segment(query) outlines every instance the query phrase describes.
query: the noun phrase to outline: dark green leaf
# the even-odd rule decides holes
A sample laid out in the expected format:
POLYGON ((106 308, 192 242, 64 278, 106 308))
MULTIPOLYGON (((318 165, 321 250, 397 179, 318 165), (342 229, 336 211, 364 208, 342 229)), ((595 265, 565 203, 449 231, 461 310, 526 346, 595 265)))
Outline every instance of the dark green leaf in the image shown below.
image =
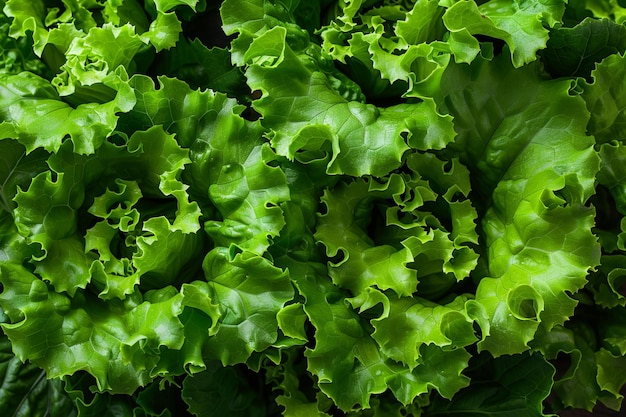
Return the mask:
POLYGON ((0 414, 4 416, 27 417, 53 417, 57 416, 76 417, 77 411, 69 397, 65 394, 62 381, 58 379, 48 380, 44 371, 34 364, 23 363, 13 354, 9 340, 4 334, 0 334, 0 414))
POLYGON ((542 403, 550 393, 554 368, 539 354, 523 354, 511 356, 504 356, 496 359, 490 358, 488 353, 475 358, 468 372, 472 379, 471 385, 457 393, 451 401, 436 397, 426 409, 424 416, 448 416, 477 417, 481 416, 498 417, 540 417, 545 416, 542 403))
POLYGON ((626 27, 608 19, 597 19, 587 18, 573 28, 560 28, 552 30, 546 49, 542 54, 546 70, 554 77, 583 77, 589 79, 596 64, 600 62, 607 56, 619 53, 623 54, 626 49, 626 27))

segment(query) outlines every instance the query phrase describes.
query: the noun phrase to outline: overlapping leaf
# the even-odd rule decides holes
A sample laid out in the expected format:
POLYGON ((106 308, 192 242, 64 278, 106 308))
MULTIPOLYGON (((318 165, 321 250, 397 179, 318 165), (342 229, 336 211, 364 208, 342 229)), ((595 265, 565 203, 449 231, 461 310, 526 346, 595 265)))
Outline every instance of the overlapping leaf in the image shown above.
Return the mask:
POLYGON ((62 100, 50 82, 31 73, 24 72, 17 75, 1 75, 0 80, 0 101, 1 109, 0 137, 15 139, 26 147, 27 153, 39 148, 52 152, 58 151, 62 143, 70 139, 76 152, 82 154, 92 154, 114 130, 117 122, 117 112, 130 110, 134 104, 133 92, 123 87, 111 100, 104 103, 84 103, 74 108, 62 100))
MULTIPOLYGON (((150 6, 145 7, 135 0, 95 2, 88 0, 64 1, 56 7, 52 7, 43 0, 36 0, 28 3, 12 0, 7 0, 5 14, 14 19, 10 27, 12 36, 24 36, 29 31, 33 32, 34 44, 33 49, 38 56, 42 56, 45 47, 49 44, 59 48, 62 54, 65 50, 64 45, 58 41, 65 36, 61 35, 63 24, 71 24, 84 35, 89 33, 92 29, 100 27, 109 23, 119 28, 129 24, 136 28, 144 38, 152 43, 157 50, 172 47, 178 37, 181 27, 178 18, 171 11, 178 6, 184 6, 195 10, 198 0, 171 0, 151 2, 156 12, 153 16, 149 15, 150 6)), ((109 54, 132 53, 133 47, 127 51, 115 50, 109 42, 98 46, 107 48, 109 54)), ((77 42, 84 42, 81 38, 77 42)))
POLYGON ((263 115, 263 124, 273 131, 272 144, 279 154, 291 159, 298 158, 298 153, 304 151, 332 155, 326 171, 330 174, 346 174, 357 176, 369 174, 383 176, 399 166, 403 155, 410 146, 419 149, 441 149, 453 139, 450 120, 438 114, 430 101, 412 105, 402 104, 381 108, 342 96, 342 92, 333 87, 339 80, 331 73, 326 73, 317 61, 297 54, 286 41, 287 30, 277 27, 267 31, 253 42, 244 57, 251 64, 246 73, 251 89, 262 91, 263 97, 254 103, 254 108, 263 115), (290 83, 284 83, 283 74, 290 73, 290 83))
POLYGON ((615 140, 623 140, 626 135, 625 122, 626 124, 625 113, 626 103, 624 99, 624 86, 620 81, 626 69, 626 58, 622 55, 611 55, 601 62, 592 73, 593 82, 585 86, 582 95, 591 114, 588 126, 589 132, 595 136, 597 143, 603 143, 615 140))
POLYGON ((413 172, 410 176, 392 175, 386 180, 356 180, 348 184, 340 183, 333 189, 325 191, 322 201, 326 206, 326 213, 320 216, 314 237, 323 244, 331 260, 329 273, 335 283, 350 290, 357 296, 366 288, 375 286, 383 290, 392 289, 400 296, 408 296, 415 292, 419 278, 435 274, 443 281, 446 273, 453 274, 457 281, 467 277, 476 264, 478 256, 469 245, 479 243, 475 228, 476 213, 469 200, 465 200, 469 192, 468 172, 455 161, 450 172, 444 172, 443 163, 432 155, 415 153, 408 158, 407 165, 413 172), (448 204, 449 216, 437 217, 433 212, 444 213, 448 204), (449 221, 451 230, 445 230, 449 221))
MULTIPOLYGON (((17 206, 14 213, 20 224, 19 232, 33 243, 38 243, 44 252, 35 263, 37 272, 59 291, 67 291, 71 296, 79 288, 85 288, 92 278, 104 297, 122 297, 134 291, 140 277, 149 272, 152 280, 173 281, 185 264, 202 245, 201 237, 191 234, 200 228, 198 220, 200 213, 196 204, 189 201, 185 187, 177 178, 188 159, 187 152, 179 148, 171 136, 167 136, 159 127, 143 132, 138 132, 129 139, 127 147, 120 147, 107 143, 94 156, 82 157, 71 153, 67 147, 48 161, 53 171, 47 171, 35 177, 27 190, 19 192, 15 199, 17 206), (146 210, 137 210, 134 205, 148 202, 148 198, 161 200, 161 206, 153 216, 146 210), (176 262, 166 261, 167 257, 158 254, 170 252, 179 249, 181 255, 176 262), (120 182, 119 178, 128 178, 132 181, 141 181, 142 185, 140 190, 135 182, 120 182), (92 217, 88 224, 80 223, 88 211, 92 217), (124 241, 118 233, 127 234, 124 241), (102 189, 102 195, 97 195, 97 189, 102 189), (82 227, 90 227, 83 234, 82 227), (119 247, 114 254, 111 247, 119 247), (103 189, 111 179, 108 189, 103 189), (89 207, 91 197, 94 205, 89 207)), ((160 285, 147 283, 149 289, 160 285)))
POLYGON ((262 140, 263 130, 259 124, 247 121, 239 115, 244 108, 223 94, 206 91, 192 91, 188 85, 175 79, 161 78, 159 90, 148 77, 136 76, 131 81, 138 98, 138 103, 133 112, 121 118, 121 129, 130 131, 163 124, 166 130, 176 135, 177 142, 189 150, 191 164, 183 176, 189 186, 189 193, 202 207, 206 219, 205 228, 217 245, 228 247, 231 243, 260 254, 269 247, 269 239, 278 235, 284 224, 282 212, 278 206, 289 199, 289 192, 283 172, 278 168, 270 166, 277 157, 262 140), (222 218, 216 218, 213 214, 215 209, 222 218))
POLYGON ((453 401, 449 401, 436 398, 424 414, 428 416, 461 414, 468 417, 481 416, 505 417, 511 415, 530 417, 544 416, 543 411, 543 402, 549 394, 552 382, 553 369, 549 363, 539 355, 528 355, 523 355, 504 356, 500 358, 485 360, 485 357, 478 357, 471 366, 472 377, 476 384, 460 391, 453 401))
POLYGON ((619 53, 623 54, 626 49, 626 28, 608 19, 599 20, 587 18, 573 28, 561 28, 553 31, 548 42, 546 51, 542 54, 547 70, 554 76, 577 76, 589 78, 596 63, 611 55, 619 53))
POLYGON ((569 82, 541 81, 531 65, 516 71, 502 58, 498 58, 491 66, 476 60, 474 69, 481 67, 479 78, 473 78, 468 70, 460 66, 449 67, 446 106, 455 117, 455 126, 459 134, 455 146, 478 178, 477 183, 489 204, 483 219, 491 278, 483 278, 477 290, 477 300, 487 308, 492 321, 490 336, 480 345, 495 354, 514 353, 524 350, 540 324, 548 329, 572 316, 576 302, 565 293, 575 292, 584 286, 588 270, 599 264, 599 245, 591 232, 594 222, 594 211, 585 205, 594 189, 594 178, 599 166, 599 159, 593 149, 593 138, 586 135, 587 114, 581 99, 568 95, 569 82), (557 275, 553 273, 555 267, 560 271, 557 275))
MULTIPOLYGON (((342 293, 323 276, 323 265, 310 263, 306 264, 283 259, 296 279, 296 287, 305 299, 304 310, 315 329, 315 348, 306 350, 307 370, 317 377, 319 389, 343 410, 369 408, 373 397, 389 389, 401 404, 408 405, 416 398, 435 389, 448 399, 469 382, 462 372, 467 366, 469 355, 464 349, 445 350, 431 345, 422 347, 419 364, 411 367, 398 363, 384 353, 367 331, 367 327, 355 311, 349 308, 342 301, 342 293)), ((307 409, 315 415, 316 411, 308 405, 307 409)))
POLYGON ((499 0, 491 0, 478 5, 472 0, 455 2, 449 8, 443 17, 443 22, 451 33, 449 42, 452 49, 461 62, 469 62, 479 53, 479 42, 474 35, 482 35, 503 40, 508 45, 512 63, 516 67, 520 67, 535 60, 537 51, 545 48, 549 33, 546 27, 554 27, 559 24, 565 9, 565 3, 560 0, 532 1, 519 1, 511 2, 499 0), (462 55, 457 52, 463 51, 462 55))
POLYGON ((154 353, 161 345, 171 347, 181 346, 182 325, 177 318, 181 304, 181 297, 172 292, 171 288, 121 303, 105 303, 87 294, 72 297, 53 291, 42 281, 23 267, 9 264, 2 264, 0 278, 4 287, 0 300, 7 315, 13 322, 2 324, 3 330, 10 339, 16 356, 23 361, 27 359, 44 369, 49 378, 71 375, 78 371, 87 371, 96 378, 98 389, 129 394, 150 380, 149 373, 158 359, 154 353))
POLYGON ((65 395, 62 381, 58 379, 48 380, 44 371, 34 364, 24 365, 13 353, 9 339, 2 335, 0 345, 0 381, 2 381, 0 388, 0 410, 4 415, 27 416, 42 416, 48 413, 57 413, 72 417, 77 415, 72 403, 65 395))
POLYGON ((442 42, 445 32, 441 17, 445 10, 437 1, 417 1, 409 11, 401 5, 393 5, 372 9, 364 13, 357 19, 348 19, 360 5, 361 1, 353 1, 343 4, 345 14, 321 29, 324 50, 335 59, 345 64, 348 74, 357 81, 369 97, 380 98, 404 94, 408 96, 431 97, 433 92, 438 88, 441 76, 451 58, 450 48, 442 42), (394 28, 393 36, 389 30, 390 26, 394 28))
POLYGON ((231 254, 226 248, 216 248, 206 256, 203 266, 209 285, 209 297, 218 304, 221 317, 211 332, 213 337, 207 340, 206 349, 210 356, 220 360, 225 365, 244 363, 254 351, 263 351, 276 342, 278 335, 278 326, 277 315, 287 301, 293 299, 294 291, 287 274, 260 256, 247 252, 231 254))

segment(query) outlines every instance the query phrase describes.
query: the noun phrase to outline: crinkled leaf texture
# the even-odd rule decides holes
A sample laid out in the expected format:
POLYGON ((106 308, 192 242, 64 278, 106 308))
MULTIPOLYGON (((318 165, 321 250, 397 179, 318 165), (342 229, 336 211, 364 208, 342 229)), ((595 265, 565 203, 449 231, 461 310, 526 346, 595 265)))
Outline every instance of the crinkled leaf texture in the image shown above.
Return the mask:
POLYGON ((131 394, 138 386, 145 385, 150 379, 150 371, 159 358, 153 353, 158 350, 158 346, 177 347, 181 344, 182 326, 177 317, 181 308, 181 297, 169 288, 145 294, 144 300, 129 300, 123 303, 106 303, 93 297, 77 296, 71 299, 68 295, 55 292, 38 278, 21 266, 5 264, 0 267, 2 281, 5 289, 1 295, 1 301, 11 322, 1 325, 12 343, 14 352, 22 361, 29 360, 46 370, 48 377, 53 378, 68 375, 84 369, 96 377, 98 389, 131 394))
POLYGON ((601 390, 596 379, 598 372, 598 365, 596 360, 595 343, 588 335, 593 335, 593 330, 586 323, 575 322, 567 326, 570 328, 560 327, 554 328, 551 332, 539 335, 533 343, 546 359, 553 360, 560 354, 570 358, 570 365, 559 379, 555 382, 553 390, 558 396, 561 407, 569 407, 585 409, 591 411, 596 403, 601 390))
MULTIPOLYGON (((244 107, 220 93, 194 90, 179 80, 160 77, 158 87, 147 76, 137 75, 124 82, 123 90, 132 91, 131 107, 114 116, 115 131, 93 133, 93 149, 83 153, 61 133, 51 146, 21 144, 19 134, 1 142, 9 157, 2 169, 3 215, 2 264, 0 301, 10 320, 3 325, 18 359, 31 361, 44 369, 50 378, 90 373, 98 391, 129 394, 159 377, 204 371, 207 355, 226 364, 245 363, 253 353, 265 351, 279 339, 278 314, 295 293, 287 275, 262 256, 285 224, 280 206, 290 198, 285 173, 276 165, 277 157, 263 138, 264 129, 257 123, 244 120, 240 115, 244 107), (205 261, 206 277, 202 274, 202 259, 211 247, 205 261), (265 296, 269 296, 261 308, 256 304, 265 296), (10 224, 11 214, 19 227, 10 224)), ((76 398, 81 410, 115 407, 102 395, 92 403, 76 398)), ((67 106, 51 87, 45 104, 67 106)), ((17 76, 5 79, 7 88, 26 81, 17 76)), ((39 129, 37 135, 54 138, 57 133, 39 129)), ((13 101, 20 103, 19 93, 27 96, 28 90, 17 90, 13 101)), ((32 78, 40 84, 49 87, 43 79, 32 78)))
MULTIPOLYGON (((50 7, 44 0, 36 0, 26 3, 14 0, 7 0, 5 14, 13 19, 10 29, 11 36, 25 36, 27 32, 32 31, 34 41, 33 50, 39 56, 43 56, 46 45, 53 45, 63 53, 71 38, 64 38, 62 33, 67 25, 73 26, 84 35, 94 29, 98 30, 107 26, 111 29, 138 30, 146 42, 152 43, 157 51, 173 45, 181 28, 180 22, 172 10, 184 6, 195 11, 199 0, 156 0, 149 3, 156 13, 148 17, 145 8, 135 1, 107 1, 102 4, 85 0, 79 0, 61 7, 50 7)), ((125 50, 118 49, 112 43, 103 43, 97 46, 106 50, 105 54, 114 55, 127 55, 132 49, 125 50)), ((146 5, 148 11, 150 6, 146 5)))
POLYGON ((625 88, 621 81, 626 71, 626 56, 617 54, 608 57, 598 64, 592 74, 593 80, 590 84, 584 83, 582 95, 591 114, 588 126, 589 132, 594 135, 598 143, 610 142, 614 140, 623 140, 626 136, 626 107, 625 88))
POLYGON ((279 205, 290 198, 285 175, 281 169, 273 165, 277 158, 262 137, 264 131, 258 122, 250 122, 240 117, 244 107, 225 95, 208 90, 204 91, 193 90, 182 81, 163 77, 159 79, 159 89, 147 76, 135 76, 130 81, 138 98, 137 105, 133 111, 121 117, 120 124, 125 129, 131 130, 163 125, 168 132, 176 135, 177 142, 189 150, 190 165, 182 175, 190 194, 200 205, 205 218, 204 228, 215 244, 224 247, 234 244, 243 249, 262 254, 268 247, 272 238, 277 236, 284 225, 283 215, 279 205))
POLYGON ((324 71, 324 56, 311 60, 311 54, 322 54, 315 49, 306 53, 291 46, 287 41, 287 30, 281 27, 275 27, 258 36, 250 45, 243 57, 246 63, 250 64, 246 72, 251 90, 261 90, 262 97, 254 102, 254 107, 263 117, 263 125, 272 131, 272 143, 278 154, 301 161, 330 157, 327 168, 328 174, 368 175, 383 176, 400 165, 403 154, 411 147, 422 150, 443 148, 454 136, 450 119, 438 114, 431 100, 412 105, 402 104, 381 108, 355 100, 348 92, 337 90, 342 84, 333 73, 324 71), (290 83, 284 83, 284 73, 290 73, 290 83))
MULTIPOLYGON (((463 373, 470 356, 466 349, 425 344, 419 348, 419 359, 412 360, 410 365, 398 361, 379 346, 375 336, 368 334, 368 326, 358 314, 345 303, 342 292, 324 276, 324 266, 320 264, 299 262, 286 258, 277 261, 288 267, 297 289, 304 298, 304 311, 315 330, 315 348, 306 348, 307 370, 316 377, 318 388, 344 411, 365 409, 370 408, 375 396, 389 390, 399 402, 407 406, 419 396, 436 389, 443 397, 450 398, 460 389, 466 386, 469 381, 463 373)), ((324 410, 324 406, 305 405, 301 398, 296 404, 314 415, 324 410)), ((381 302, 386 303, 384 294, 373 304, 362 306, 362 312, 381 302)))
POLYGON ((111 134, 115 128, 117 120, 116 112, 130 110, 134 103, 133 93, 127 88, 121 88, 112 101, 101 103, 84 103, 74 108, 61 100, 56 90, 47 80, 28 72, 24 72, 16 75, 0 75, 0 99, 1 111, 0 136, 4 138, 14 138, 24 145, 29 153, 40 147, 51 152, 56 152, 67 138, 71 139, 75 152, 83 154, 90 154, 101 145, 105 137, 111 134))
POLYGON ((467 277, 477 264, 478 256, 471 247, 479 242, 475 228, 476 212, 467 198, 470 190, 469 173, 457 160, 452 161, 450 170, 446 170, 443 162, 432 154, 415 153, 406 158, 410 174, 405 175, 393 174, 386 179, 357 179, 349 183, 338 183, 333 189, 326 189, 321 200, 326 207, 325 213, 320 215, 316 227, 315 238, 324 245, 329 259, 329 273, 335 284, 348 289, 357 296, 367 288, 374 287, 384 290, 391 289, 401 296, 409 296, 416 291, 419 280, 424 279, 418 291, 428 293, 430 284, 437 280, 443 283, 460 281, 467 277))
POLYGON ((254 351, 260 352, 271 346, 278 339, 278 326, 277 315, 287 301, 293 299, 294 289, 287 273, 272 265, 267 259, 248 252, 234 253, 223 247, 218 247, 207 254, 203 266, 208 282, 209 297, 217 303, 220 316, 215 327, 211 329, 211 338, 206 341, 206 348, 209 355, 218 359, 225 365, 230 365, 245 362, 254 351))
POLYGON ((539 78, 536 66, 532 65, 516 70, 501 56, 490 63, 478 59, 470 67, 450 66, 444 76, 445 106, 455 117, 455 127, 459 135, 454 145, 476 179, 475 184, 488 202, 482 222, 485 235, 490 277, 480 280, 475 299, 484 306, 490 317, 490 329, 482 329, 489 336, 480 343, 481 348, 497 355, 524 351, 540 325, 547 330, 571 317, 577 302, 567 294, 575 293, 585 285, 588 271, 599 264, 600 247, 591 230, 594 224, 594 210, 585 204, 595 189, 594 179, 599 167, 599 159, 593 148, 594 139, 586 134, 587 111, 580 97, 568 95, 570 83, 565 81, 546 81, 539 78))
MULTIPOLYGON (((451 33, 449 42, 453 51, 460 50, 466 55, 468 48, 475 57, 478 53, 479 45, 476 35, 482 35, 487 36, 505 41, 508 47, 513 65, 518 68, 535 60, 537 51, 545 48, 549 33, 547 28, 559 25, 565 8, 563 0, 552 0, 530 1, 524 0, 512 2, 500 0, 492 0, 481 3, 479 7, 475 1, 457 1, 448 9, 443 17, 443 22, 451 33)), ((469 62, 461 56, 460 62, 469 62)))
POLYGON ((172 136, 166 134, 160 126, 144 131, 137 131, 129 138, 126 146, 116 146, 106 141, 93 155, 85 157, 73 153, 65 146, 48 160, 51 169, 36 176, 26 191, 19 190, 15 198, 17 205, 14 214, 19 225, 18 229, 30 242, 41 246, 42 254, 33 260, 36 271, 58 291, 66 291, 72 296, 77 289, 83 289, 91 282, 100 289, 102 298, 123 298, 134 291, 141 277, 149 273, 152 281, 173 282, 173 278, 202 246, 202 237, 194 233, 200 228, 198 220, 200 213, 197 203, 189 201, 185 186, 178 178, 185 164, 189 162, 187 150, 181 149, 172 136), (176 262, 171 262, 162 254, 174 250, 180 251, 176 262), (80 231, 88 217, 93 225, 84 232, 80 231))
POLYGON ((360 0, 350 0, 339 3, 329 11, 335 18, 320 29, 323 49, 336 60, 342 63, 347 73, 359 83, 368 97, 382 99, 400 95, 411 97, 430 98, 439 88, 443 72, 452 59, 456 62, 470 63, 480 54, 484 56, 493 56, 494 43, 506 42, 514 67, 520 67, 537 59, 537 52, 545 48, 549 37, 549 28, 559 27, 566 5, 560 0, 511 2, 495 0, 481 2, 469 1, 445 1, 427 0, 403 2, 371 2, 360 0))
POLYGON ((3 314, 1 412, 43 413, 45 407, 60 415, 131 417, 194 415, 374 416, 443 415, 541 416, 564 407, 592 408, 599 403, 619 410, 626 376, 625 277, 626 226, 624 122, 624 1, 416 0, 275 1, 120 0, 0 1, 4 15, 0 22, 0 45, 0 167, 0 304, 3 314), (204 29, 220 15, 226 42, 217 48, 204 29))

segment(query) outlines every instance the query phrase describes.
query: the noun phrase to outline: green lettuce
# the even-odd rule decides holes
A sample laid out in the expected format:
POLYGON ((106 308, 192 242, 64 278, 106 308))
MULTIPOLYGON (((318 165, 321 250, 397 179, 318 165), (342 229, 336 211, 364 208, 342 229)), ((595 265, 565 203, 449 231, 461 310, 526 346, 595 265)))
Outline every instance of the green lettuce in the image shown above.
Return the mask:
POLYGON ((624 8, 621 1, 283 0, 83 0, 37 1, 0 0, 0 376, 0 409, 5 414, 37 417, 49 415, 131 417, 194 415, 319 416, 495 415, 551 416, 571 410, 621 409, 625 384, 626 238, 625 55, 624 8))
POLYGON ((455 115, 455 126, 459 134, 453 146, 475 173, 485 201, 483 222, 490 276, 481 280, 477 289, 477 301, 483 304, 492 318, 489 337, 480 344, 494 354, 513 353, 524 349, 540 325, 548 329, 567 320, 573 313, 577 302, 568 295, 583 288, 588 270, 599 264, 600 247, 592 231, 595 213, 586 203, 594 191, 594 180, 599 167, 599 159, 593 147, 594 139, 586 134, 586 116, 584 100, 569 94, 569 83, 556 80, 541 81, 532 65, 516 71, 504 58, 495 59, 475 78, 464 68, 448 72, 447 89, 443 99, 447 108, 455 115), (524 84, 525 89, 513 99, 508 89, 524 84), (548 110, 552 107, 567 110, 569 114, 548 110), (557 264, 559 273, 553 273, 557 264))

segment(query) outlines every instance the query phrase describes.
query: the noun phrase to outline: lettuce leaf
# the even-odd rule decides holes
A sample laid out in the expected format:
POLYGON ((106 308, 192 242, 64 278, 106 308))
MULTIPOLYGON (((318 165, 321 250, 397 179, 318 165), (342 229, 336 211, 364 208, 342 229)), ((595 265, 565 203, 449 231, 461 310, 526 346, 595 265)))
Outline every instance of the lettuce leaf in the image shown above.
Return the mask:
POLYGON ((626 58, 618 54, 609 56, 599 63, 592 73, 593 82, 584 84, 582 96, 591 115, 588 125, 589 132, 595 136, 597 143, 606 143, 615 140, 622 140, 625 136, 624 124, 625 120, 623 110, 625 105, 622 92, 622 86, 618 80, 624 72, 626 67, 624 63, 626 58))
MULTIPOLYGON (((549 33, 547 27, 555 27, 560 23, 565 7, 564 2, 558 0, 509 2, 497 0, 491 0, 478 5, 473 1, 462 1, 456 2, 448 9, 443 17, 444 23, 451 34, 449 42, 453 51, 459 49, 474 49, 477 56, 479 44, 475 35, 481 35, 503 40, 507 44, 513 65, 518 68, 535 60, 537 51, 545 48, 549 33)), ((461 58, 460 62, 467 62, 461 58)))
MULTIPOLYGON (((297 275, 296 287, 305 299, 304 311, 315 329, 315 349, 306 349, 307 370, 315 376, 320 390, 344 411, 371 408, 370 401, 375 399, 374 395, 390 390, 398 401, 407 406, 419 396, 435 389, 448 399, 469 382, 462 372, 467 366, 469 355, 464 349, 442 349, 436 346, 423 346, 418 364, 410 367, 392 360, 378 345, 374 337, 368 334, 368 325, 364 323, 357 313, 342 302, 342 294, 330 281, 323 277, 323 265, 299 262, 283 257, 279 262, 288 266, 291 273, 297 275)), ((317 405, 309 405, 305 408, 315 414, 326 409, 321 401, 317 405)))
POLYGON ((547 49, 542 55, 547 71, 555 77, 564 76, 575 76, 589 78, 596 63, 613 54, 623 54, 626 49, 626 29, 622 26, 609 19, 598 20, 590 18, 586 18, 573 28, 560 28, 553 31, 547 44, 547 49))
POLYGON ((58 379, 48 380, 44 371, 34 364, 23 365, 13 354, 10 341, 6 336, 2 335, 0 346, 0 377, 3 382, 0 391, 0 410, 4 415, 39 416, 51 415, 49 413, 61 414, 73 417, 77 415, 72 402, 65 395, 62 381, 58 379))
POLYGON ((0 129, 0 137, 15 139, 25 147, 28 153, 40 147, 50 152, 56 152, 69 137, 77 153, 82 154, 92 154, 114 130, 117 122, 116 112, 129 110, 134 104, 134 96, 132 91, 122 88, 111 101, 103 103, 85 103, 74 108, 62 100, 49 81, 31 73, 23 72, 16 75, 2 75, 0 79, 0 102, 2 106, 0 129))
POLYGON ((543 416, 543 402, 549 394, 552 383, 553 368, 546 360, 539 355, 520 354, 511 356, 505 356, 495 359, 486 360, 484 356, 477 358, 471 365, 472 379, 476 385, 464 389, 459 392, 454 401, 448 401, 436 398, 424 415, 453 415, 459 413, 468 416, 508 416, 513 414, 521 416, 543 416), (532 378, 533 384, 525 383, 532 378))
MULTIPOLYGON (((314 237, 326 247, 326 254, 331 260, 329 273, 335 284, 348 289, 356 296, 369 287, 376 287, 382 290, 391 289, 400 296, 408 296, 415 292, 420 278, 439 279, 452 275, 457 282, 466 278, 476 265, 478 257, 471 246, 478 243, 478 236, 475 230, 476 213, 467 197, 469 192, 468 171, 455 160, 449 172, 444 169, 444 163, 431 154, 413 153, 406 162, 412 174, 404 176, 393 174, 381 182, 375 179, 365 180, 358 179, 348 184, 339 184, 331 190, 326 189, 321 201, 326 205, 326 213, 320 216, 314 237), (433 213, 436 209, 443 215, 439 219, 433 213)), ((423 285, 420 289, 426 291, 423 285)))
POLYGON ((119 393, 131 393, 150 380, 149 373, 158 358, 154 353, 161 345, 171 347, 180 346, 182 326, 177 317, 181 304, 180 296, 175 295, 170 288, 146 293, 145 298, 140 295, 123 303, 105 303, 87 294, 71 297, 54 291, 38 278, 23 267, 4 263, 1 268, 1 278, 5 289, 1 295, 1 302, 12 323, 2 323, 3 332, 10 338, 15 355, 23 361, 27 359, 46 370, 48 378, 56 378, 84 370, 93 375, 96 379, 98 389, 119 393), (48 325, 42 326, 41 321, 48 325))
POLYGON ((517 353, 525 350, 539 326, 549 329, 564 322, 573 315, 576 302, 567 293, 575 293, 585 285, 587 272, 599 264, 600 248, 591 230, 594 223, 594 210, 585 204, 594 192, 594 177, 599 168, 599 159, 593 148, 593 138, 586 134, 587 111, 581 98, 569 95, 569 82, 541 81, 532 65, 515 71, 504 58, 496 58, 491 65, 478 59, 472 67, 450 66, 444 81, 448 91, 445 95, 445 106, 455 117, 455 126, 459 134, 453 146, 475 177, 476 183, 487 202, 482 223, 488 250, 489 277, 482 278, 477 289, 476 298, 486 309, 491 318, 489 336, 478 344, 495 355, 517 353), (520 84, 525 86, 523 91, 516 89, 520 84), (552 273, 558 264, 559 274, 552 273))
POLYGON ((411 147, 424 150, 428 148, 441 149, 454 138, 449 119, 438 114, 431 101, 427 101, 417 106, 420 110, 414 111, 415 105, 402 104, 383 108, 357 101, 361 93, 351 88, 349 82, 343 83, 344 77, 326 63, 330 60, 315 45, 308 42, 306 35, 298 33, 293 41, 289 30, 281 26, 257 29, 261 34, 249 34, 244 26, 226 33, 240 32, 244 35, 253 37, 253 41, 242 53, 242 62, 248 65, 246 73, 251 90, 261 90, 262 97, 254 102, 253 106, 263 117, 263 125, 272 131, 272 144, 279 154, 293 160, 301 153, 299 160, 314 158, 320 159, 327 155, 331 156, 326 173, 360 176, 368 174, 379 176, 385 175, 400 165, 402 155, 411 147), (291 82, 285 85, 282 73, 289 73, 291 82))
POLYGON ((284 225, 282 211, 278 206, 289 199, 289 192, 284 173, 279 168, 271 166, 277 158, 261 138, 265 130, 258 123, 250 122, 241 117, 243 107, 223 94, 210 91, 194 91, 186 84, 180 81, 163 77, 158 88, 146 76, 136 76, 129 81, 137 93, 138 101, 134 110, 120 119, 121 129, 128 131, 164 125, 168 132, 176 135, 176 141, 183 147, 189 149, 190 165, 183 174, 184 181, 188 184, 189 193, 202 207, 206 231, 217 245, 227 247, 233 243, 244 249, 261 254, 268 248, 271 238, 277 236, 284 225), (216 130, 223 131, 224 135, 215 135, 216 130), (213 215, 214 210, 219 213, 220 219, 213 215))
MULTIPOLYGON (((273 131, 272 143, 278 153, 291 159, 296 158, 299 151, 332 154, 327 169, 328 174, 347 174, 357 176, 369 174, 381 176, 398 167, 402 156, 409 148, 402 136, 407 136, 422 148, 433 142, 435 147, 445 147, 446 137, 429 136, 428 127, 431 121, 437 123, 439 117, 434 109, 425 104, 423 112, 413 112, 413 106, 401 105, 380 109, 368 104, 347 100, 332 88, 332 80, 314 68, 308 69, 285 44, 285 51, 274 57, 279 63, 275 70, 258 64, 250 67, 247 74, 251 88, 263 90, 263 97, 254 103, 254 108, 263 116, 264 125, 273 131), (283 83, 281 74, 286 71, 292 75, 290 86, 283 83)), ((433 131, 445 130, 445 121, 441 128, 433 126, 433 131)), ((272 51, 261 51, 266 56, 272 56, 272 51)), ((253 43, 251 50, 262 47, 253 43)), ((279 39, 271 42, 285 42, 279 39)))
POLYGON ((225 365, 244 363, 254 351, 263 351, 274 343, 278 337, 278 328, 277 315, 287 301, 293 298, 293 288, 287 274, 262 257, 248 252, 236 253, 229 252, 228 249, 218 247, 207 254, 202 265, 209 283, 209 299, 219 300, 219 308, 220 318, 210 332, 211 337, 205 344, 207 354, 219 360, 225 365))

